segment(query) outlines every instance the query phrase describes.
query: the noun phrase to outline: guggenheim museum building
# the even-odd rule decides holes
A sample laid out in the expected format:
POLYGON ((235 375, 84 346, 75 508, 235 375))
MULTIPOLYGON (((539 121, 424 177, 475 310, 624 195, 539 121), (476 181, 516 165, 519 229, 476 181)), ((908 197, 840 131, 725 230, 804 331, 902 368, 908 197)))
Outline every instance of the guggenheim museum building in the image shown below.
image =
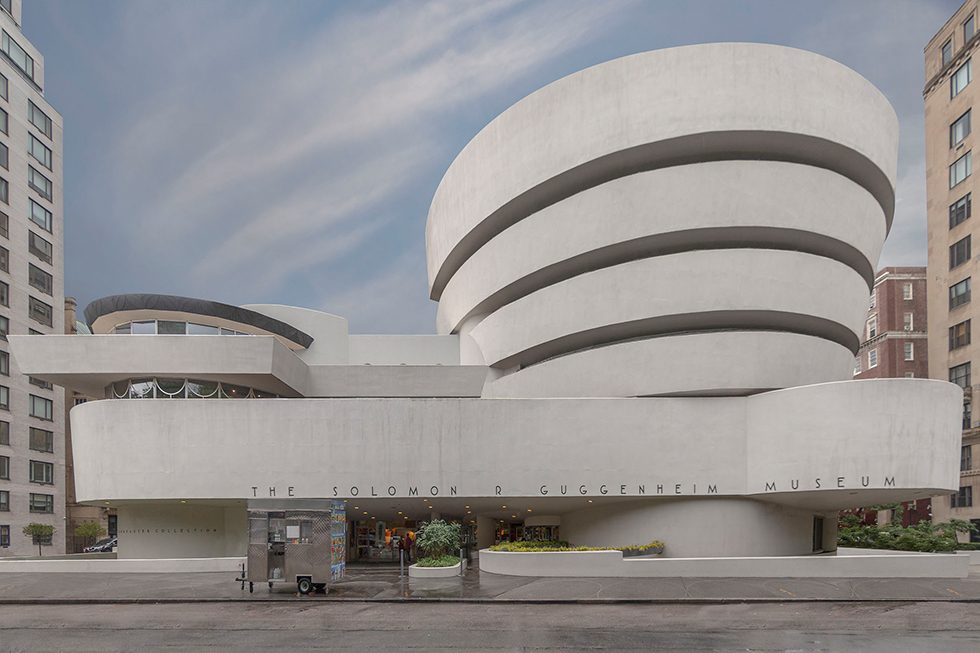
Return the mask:
POLYGON ((9 336, 21 371, 95 398, 70 410, 78 501, 117 508, 120 558, 243 556, 247 504, 260 498, 304 503, 346 499, 352 549, 384 546, 378 531, 439 516, 467 523, 480 547, 501 539, 549 536, 588 546, 627 546, 661 539, 672 557, 791 556, 835 550, 838 509, 953 493, 957 487, 962 389, 944 381, 921 379, 851 380, 878 258, 893 219, 899 129, 896 114, 882 93, 855 71, 814 53, 773 45, 722 43, 651 51, 609 61, 557 80, 514 104, 479 132, 449 166, 432 199, 425 235, 430 296, 438 305, 435 335, 352 335, 343 316, 276 304, 231 305, 184 297, 136 294, 100 298, 84 310, 92 335, 9 336))

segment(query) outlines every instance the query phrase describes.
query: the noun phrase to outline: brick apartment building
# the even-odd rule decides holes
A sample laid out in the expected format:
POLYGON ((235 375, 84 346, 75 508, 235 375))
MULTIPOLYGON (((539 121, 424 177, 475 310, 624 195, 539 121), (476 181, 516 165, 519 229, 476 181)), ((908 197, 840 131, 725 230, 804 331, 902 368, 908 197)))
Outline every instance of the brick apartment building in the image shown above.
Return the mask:
MULTIPOLYGON (((855 361, 855 379, 915 377, 928 378, 927 319, 927 283, 925 267, 887 267, 877 273, 870 300, 863 341, 855 361)), ((903 526, 931 519, 931 501, 926 499, 904 503, 903 526)), ((863 510, 864 521, 887 522, 891 518, 889 512, 878 516, 874 510, 863 510)))

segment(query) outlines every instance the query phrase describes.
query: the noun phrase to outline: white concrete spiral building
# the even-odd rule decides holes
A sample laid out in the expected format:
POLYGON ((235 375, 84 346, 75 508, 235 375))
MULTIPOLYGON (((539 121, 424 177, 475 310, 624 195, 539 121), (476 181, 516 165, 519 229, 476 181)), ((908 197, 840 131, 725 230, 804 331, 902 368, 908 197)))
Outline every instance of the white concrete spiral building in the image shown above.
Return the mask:
POLYGON ((948 382, 914 379, 850 382, 874 271, 893 216, 898 128, 895 114, 884 96, 859 74, 820 55, 766 44, 710 44, 643 53, 601 64, 558 80, 517 103, 486 126, 454 160, 434 195, 426 231, 431 297, 438 301, 437 336, 350 337, 341 317, 268 304, 238 308, 198 301, 137 296, 102 299, 90 313, 93 337, 10 338, 24 372, 105 397, 153 397, 142 401, 93 401, 71 411, 79 500, 119 503, 122 556, 164 555, 157 528, 221 522, 222 545, 169 546, 169 554, 207 555, 244 545, 244 501, 274 492, 277 498, 350 499, 367 518, 391 521, 431 511, 476 523, 481 544, 492 541, 496 523, 556 524, 574 544, 619 546, 663 539, 670 557, 795 555, 835 549, 837 509, 953 491, 957 483, 960 389, 948 382), (249 339, 161 335, 163 320, 197 321, 250 334, 249 339), (241 384, 252 399, 198 401, 211 382, 241 384), (109 333, 155 319, 155 337, 125 338, 109 333))

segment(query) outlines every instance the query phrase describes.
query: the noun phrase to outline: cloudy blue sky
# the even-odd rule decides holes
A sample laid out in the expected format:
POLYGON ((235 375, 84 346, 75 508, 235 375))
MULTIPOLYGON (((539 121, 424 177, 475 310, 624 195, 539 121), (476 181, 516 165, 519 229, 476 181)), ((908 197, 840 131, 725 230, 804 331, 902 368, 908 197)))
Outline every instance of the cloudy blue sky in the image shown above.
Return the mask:
POLYGON ((638 51, 709 41, 757 41, 789 45, 822 53, 855 68, 885 92, 899 113, 902 138, 896 219, 881 264, 924 264, 926 259, 922 97, 924 44, 960 4, 959 0, 603 0, 340 2, 313 0, 24 0, 24 31, 45 55, 47 96, 65 118, 66 290, 82 303, 107 294, 144 291, 206 297, 231 303, 272 302, 305 306, 348 316, 353 333, 424 333, 433 331, 434 303, 427 299, 424 257, 424 227, 428 204, 443 172, 464 144, 493 117, 536 88, 586 66, 638 51))

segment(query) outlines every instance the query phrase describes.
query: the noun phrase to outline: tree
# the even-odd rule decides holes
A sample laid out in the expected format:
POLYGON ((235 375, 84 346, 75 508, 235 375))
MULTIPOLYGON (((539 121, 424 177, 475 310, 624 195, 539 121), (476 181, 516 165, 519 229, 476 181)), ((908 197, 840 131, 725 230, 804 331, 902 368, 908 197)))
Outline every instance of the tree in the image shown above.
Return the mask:
POLYGON ((36 523, 32 522, 23 527, 23 535, 32 537, 33 542, 38 545, 39 557, 43 555, 41 547, 44 543, 50 544, 55 529, 54 525, 36 523))
POLYGON ((77 524, 74 530, 75 535, 83 539, 87 542, 89 541, 93 542, 97 541, 100 537, 106 534, 106 530, 97 522, 93 521, 87 521, 77 524))
POLYGON ((452 554, 459 548, 461 537, 461 526, 457 523, 450 523, 437 519, 422 525, 417 532, 415 544, 426 556, 435 557, 452 554))

